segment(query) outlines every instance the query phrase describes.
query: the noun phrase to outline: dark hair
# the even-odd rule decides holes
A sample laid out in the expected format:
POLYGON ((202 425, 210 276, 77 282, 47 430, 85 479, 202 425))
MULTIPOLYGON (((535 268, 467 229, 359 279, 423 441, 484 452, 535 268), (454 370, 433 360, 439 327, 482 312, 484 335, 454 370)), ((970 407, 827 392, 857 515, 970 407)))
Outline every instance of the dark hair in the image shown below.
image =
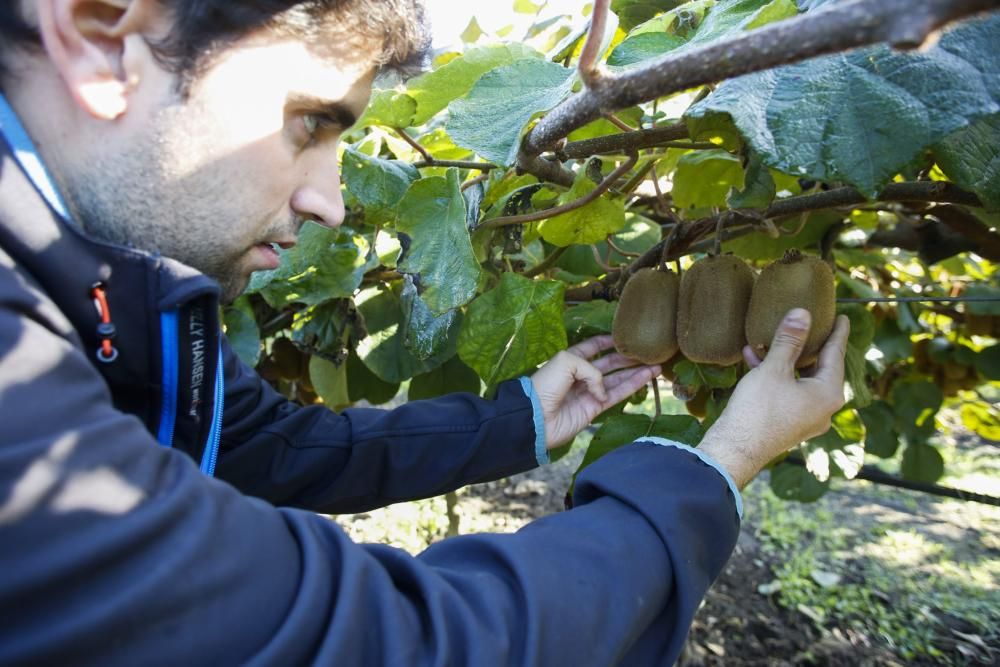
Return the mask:
MULTIPOLYGON (((168 69, 179 76, 181 89, 185 90, 198 73, 229 45, 257 30, 265 28, 276 30, 280 34, 312 40, 332 39, 361 48, 371 48, 372 44, 380 45, 381 51, 371 53, 376 66, 409 73, 422 67, 428 53, 430 42, 422 0, 157 0, 175 19, 170 33, 162 42, 153 45, 157 56, 168 69)), ((0 51, 8 49, 6 45, 29 48, 41 44, 38 32, 19 14, 17 0, 0 0, 0 51)), ((6 73, 0 61, 0 77, 6 73)))

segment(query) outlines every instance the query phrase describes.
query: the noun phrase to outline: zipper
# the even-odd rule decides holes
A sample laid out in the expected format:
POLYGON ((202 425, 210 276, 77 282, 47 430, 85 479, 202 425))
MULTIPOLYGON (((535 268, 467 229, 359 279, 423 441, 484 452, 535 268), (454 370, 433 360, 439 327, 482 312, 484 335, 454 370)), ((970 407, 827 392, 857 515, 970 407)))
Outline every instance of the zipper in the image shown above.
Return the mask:
POLYGON ((222 420, 224 405, 224 383, 222 346, 220 340, 215 383, 215 396, 212 423, 201 465, 202 472, 209 476, 214 476, 221 440, 222 420))
POLYGON ((165 447, 172 447, 176 420, 178 381, 178 311, 174 310, 161 313, 162 361, 162 388, 163 400, 158 435, 158 442, 165 447))

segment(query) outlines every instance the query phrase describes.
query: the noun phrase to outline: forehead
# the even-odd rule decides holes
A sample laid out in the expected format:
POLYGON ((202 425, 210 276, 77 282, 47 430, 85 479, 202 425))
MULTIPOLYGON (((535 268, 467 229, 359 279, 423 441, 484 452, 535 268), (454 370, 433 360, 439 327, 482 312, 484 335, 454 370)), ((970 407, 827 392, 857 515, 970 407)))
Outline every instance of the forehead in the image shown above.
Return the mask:
POLYGON ((262 32, 251 36, 238 42, 218 55, 198 79, 192 91, 197 97, 199 92, 209 97, 223 96, 231 100, 251 100, 298 94, 344 104, 360 112, 367 102, 376 67, 378 49, 376 45, 353 44, 337 44, 333 39, 320 43, 308 43, 304 40, 262 32))

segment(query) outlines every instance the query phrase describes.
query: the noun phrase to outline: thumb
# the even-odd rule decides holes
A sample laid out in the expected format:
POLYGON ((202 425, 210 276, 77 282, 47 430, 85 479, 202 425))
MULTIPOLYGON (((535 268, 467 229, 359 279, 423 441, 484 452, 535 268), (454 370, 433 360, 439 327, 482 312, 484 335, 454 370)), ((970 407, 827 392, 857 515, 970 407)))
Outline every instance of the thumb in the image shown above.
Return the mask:
POLYGON ((800 308, 794 308, 786 314, 776 331, 764 362, 764 364, 782 372, 789 372, 793 371, 807 339, 811 323, 811 315, 808 310, 800 308))

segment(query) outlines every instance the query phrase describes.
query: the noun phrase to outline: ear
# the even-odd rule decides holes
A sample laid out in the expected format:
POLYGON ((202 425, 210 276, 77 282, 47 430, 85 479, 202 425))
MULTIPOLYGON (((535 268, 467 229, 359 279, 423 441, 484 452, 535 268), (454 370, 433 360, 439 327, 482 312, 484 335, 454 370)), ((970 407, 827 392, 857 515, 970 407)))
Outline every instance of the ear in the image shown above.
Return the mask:
POLYGON ((127 51, 145 49, 144 33, 152 27, 155 16, 153 3, 146 0, 37 0, 39 30, 45 48, 53 64, 79 106, 98 119, 115 120, 127 110, 130 90, 136 83, 134 73, 128 71, 135 63, 126 63, 127 51))

